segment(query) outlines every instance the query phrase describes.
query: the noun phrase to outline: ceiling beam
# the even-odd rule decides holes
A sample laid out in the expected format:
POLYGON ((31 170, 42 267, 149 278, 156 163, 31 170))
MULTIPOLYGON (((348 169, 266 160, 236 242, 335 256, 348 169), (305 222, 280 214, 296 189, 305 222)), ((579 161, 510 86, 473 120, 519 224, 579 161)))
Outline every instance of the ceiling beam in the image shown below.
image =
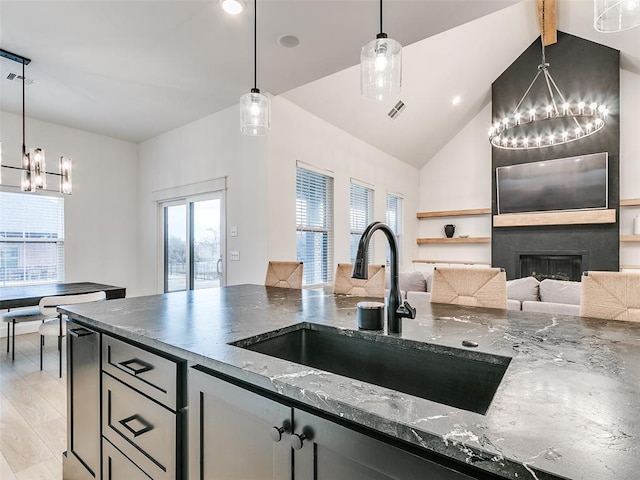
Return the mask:
POLYGON ((543 42, 544 46, 548 46, 557 42, 557 28, 556 5, 556 0, 537 0, 539 22, 541 35, 543 35, 543 42))

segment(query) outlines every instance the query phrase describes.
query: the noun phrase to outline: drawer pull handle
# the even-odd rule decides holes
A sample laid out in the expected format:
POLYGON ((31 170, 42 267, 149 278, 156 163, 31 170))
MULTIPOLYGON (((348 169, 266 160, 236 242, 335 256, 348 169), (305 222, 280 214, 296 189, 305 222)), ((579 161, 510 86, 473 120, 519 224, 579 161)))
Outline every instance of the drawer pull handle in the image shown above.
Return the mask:
POLYGON ((78 338, 94 334, 96 332, 93 332, 83 327, 79 327, 77 328, 69 329, 69 333, 73 336, 78 338))
POLYGON ((135 376, 151 370, 154 368, 153 365, 147 363, 141 360, 137 359, 134 359, 122 362, 118 364, 127 370, 135 376))
POLYGON ((139 436, 153 429, 153 426, 146 421, 140 416, 140 415, 136 414, 129 417, 119 421, 120 424, 130 432, 133 434, 134 438, 139 436), (133 422, 137 422, 136 429, 129 425, 129 423, 133 422))

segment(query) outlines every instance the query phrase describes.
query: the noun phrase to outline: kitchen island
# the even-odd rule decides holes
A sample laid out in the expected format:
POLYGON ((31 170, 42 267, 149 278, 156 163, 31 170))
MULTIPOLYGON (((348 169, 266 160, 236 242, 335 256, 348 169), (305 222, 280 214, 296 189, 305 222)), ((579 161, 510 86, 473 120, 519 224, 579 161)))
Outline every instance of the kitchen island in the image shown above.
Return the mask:
MULTIPOLYGON (((107 339, 156 352, 203 372, 224 379, 292 407, 312 413, 416 455, 425 457, 467 475, 460 478, 514 478, 637 479, 640 473, 640 327, 634 323, 444 305, 417 304, 417 319, 403 321, 403 333, 358 332, 355 305, 363 298, 331 295, 320 291, 279 289, 252 285, 132 298, 63 308, 73 322, 101 333, 103 348, 107 339), (511 359, 488 409, 483 415, 235 346, 300 329, 326 328, 337 334, 402 346, 425 342, 429 348, 470 357, 497 356, 511 359), (463 347, 462 341, 478 343, 478 347, 463 347)), ((190 460, 193 471, 195 446, 179 433, 184 420, 177 420, 178 445, 170 447, 190 460)), ((166 406, 170 410, 193 418, 196 406, 179 392, 180 403, 166 406)), ((150 428, 133 420, 126 428, 137 433, 150 428)), ((284 425, 280 432, 290 436, 298 425, 284 425)), ((146 363, 140 360, 129 369, 142 372, 146 363)), ((112 401, 104 392, 109 390, 103 383, 103 405, 112 401)), ((184 389, 190 389, 190 374, 185 374, 184 389)), ((184 471, 178 468, 171 478, 180 478, 184 471)), ((397 373, 402 376, 403 364, 398 364, 397 373)), ((178 367, 178 378, 185 373, 178 367)), ((205 454, 215 456, 215 450, 205 454)))

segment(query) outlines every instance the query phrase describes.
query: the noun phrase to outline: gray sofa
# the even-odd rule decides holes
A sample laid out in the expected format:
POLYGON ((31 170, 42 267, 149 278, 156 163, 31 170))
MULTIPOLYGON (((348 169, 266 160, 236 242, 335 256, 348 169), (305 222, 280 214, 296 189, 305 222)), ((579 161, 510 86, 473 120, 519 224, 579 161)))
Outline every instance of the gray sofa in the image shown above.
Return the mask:
MULTIPOLYGON (((580 301, 581 283, 577 282, 546 279, 540 282, 533 277, 526 277, 518 279, 507 281, 507 309, 558 314, 579 315, 580 309, 580 301)), ((430 296, 432 275, 416 271, 400 272, 399 277, 399 285, 402 296, 410 302, 420 303, 421 302, 430 301, 430 296)))

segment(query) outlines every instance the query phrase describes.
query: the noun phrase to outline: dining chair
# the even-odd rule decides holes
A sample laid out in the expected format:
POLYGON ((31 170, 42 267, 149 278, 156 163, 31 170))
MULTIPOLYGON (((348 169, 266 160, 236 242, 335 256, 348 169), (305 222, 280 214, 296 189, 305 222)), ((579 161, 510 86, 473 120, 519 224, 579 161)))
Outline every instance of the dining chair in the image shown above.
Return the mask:
POLYGON ((440 303, 503 309, 507 310, 506 272, 499 268, 454 268, 436 267, 433 272, 431 303, 440 303))
POLYGON ((63 314, 57 312, 57 307, 63 305, 71 305, 101 301, 106 299, 106 293, 102 291, 91 293, 74 295, 52 296, 42 298, 39 304, 39 309, 42 314, 47 316, 48 320, 44 321, 39 327, 40 341, 40 370, 43 370, 43 350, 46 336, 58 336, 59 377, 62 378, 62 356, 61 352, 62 346, 62 339, 66 334, 66 322, 63 321, 63 314))
POLYGON ((640 274, 608 271, 589 271, 582 274, 581 286, 580 315, 585 317, 640 322, 640 274))
POLYGON ((16 325, 22 323, 39 321, 42 322, 56 317, 56 314, 42 313, 39 307, 30 307, 28 308, 22 308, 6 311, 8 312, 2 314, 2 321, 7 323, 7 353, 9 353, 11 344, 12 361, 15 361, 15 333, 16 325))
POLYGON ((364 280, 351 278, 353 270, 353 264, 338 264, 335 277, 334 286, 334 293, 373 297, 384 297, 385 293, 385 269, 384 265, 368 265, 368 279, 364 280))
POLYGON ((298 261, 294 262, 290 261, 269 261, 264 285, 269 286, 285 288, 302 289, 303 269, 303 263, 298 261))

